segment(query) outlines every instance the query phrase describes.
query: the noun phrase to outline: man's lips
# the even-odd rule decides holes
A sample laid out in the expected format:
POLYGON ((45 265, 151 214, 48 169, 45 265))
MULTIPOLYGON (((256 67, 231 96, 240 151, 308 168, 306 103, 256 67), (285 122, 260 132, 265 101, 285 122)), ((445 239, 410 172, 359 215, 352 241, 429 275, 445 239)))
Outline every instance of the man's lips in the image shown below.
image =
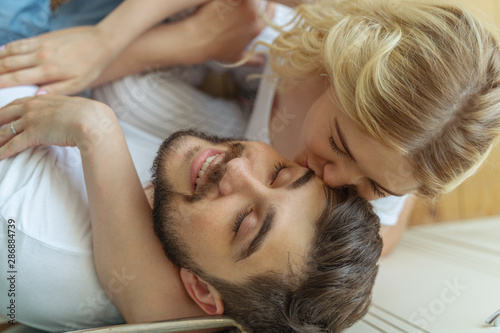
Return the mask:
MULTIPOLYGON (((192 165, 191 163, 190 178, 191 188, 194 193, 196 186, 196 180, 198 177, 199 172, 202 166, 206 159, 212 156, 219 154, 219 156, 212 161, 209 166, 204 172, 208 172, 211 166, 216 164, 220 158, 223 158, 224 151, 219 150, 210 148, 201 151, 193 160, 192 165)), ((202 181, 203 179, 205 177, 202 177, 202 181)))

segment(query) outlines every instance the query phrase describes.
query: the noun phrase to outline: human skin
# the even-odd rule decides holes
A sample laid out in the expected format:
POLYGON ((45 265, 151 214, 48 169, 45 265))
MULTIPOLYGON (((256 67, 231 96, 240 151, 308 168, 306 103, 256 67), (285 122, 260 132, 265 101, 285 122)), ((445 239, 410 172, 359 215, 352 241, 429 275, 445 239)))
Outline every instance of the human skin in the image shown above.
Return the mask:
POLYGON ((166 156, 167 163, 164 167, 168 174, 168 182, 172 188, 171 203, 174 213, 169 220, 169 224, 189 246, 194 261, 200 263, 200 268, 215 277, 236 282, 244 282, 246 277, 272 270, 285 272, 295 259, 306 257, 311 239, 314 233, 313 223, 319 216, 325 204, 322 181, 309 170, 285 159, 267 144, 256 142, 241 143, 242 153, 224 164, 225 152, 228 148, 225 143, 215 145, 209 142, 190 136, 177 139, 179 143, 171 150, 159 153, 166 156), (194 201, 182 199, 197 194, 208 179, 204 173, 196 188, 191 175, 193 171, 197 174, 201 164, 207 157, 216 156, 205 171, 215 173, 214 169, 219 163, 223 164, 223 176, 217 186, 211 186, 208 190, 202 189, 203 199, 194 201), (244 259, 247 247, 270 214, 274 217, 270 230, 260 248, 244 259), (298 179, 307 179, 303 184, 292 186, 298 179), (234 224, 238 217, 242 218, 236 229, 234 224))
POLYGON ((271 126, 271 138, 274 146, 289 158, 293 159, 302 165, 310 168, 331 187, 336 187, 348 184, 355 185, 359 193, 369 200, 373 200, 390 195, 402 196, 415 190, 417 185, 411 176, 409 163, 397 152, 382 145, 361 131, 347 115, 336 98, 335 89, 328 81, 321 77, 308 80, 291 91, 278 92, 277 103, 274 108, 271 118, 271 124, 282 109, 295 117, 290 122, 290 126, 276 127, 271 126))

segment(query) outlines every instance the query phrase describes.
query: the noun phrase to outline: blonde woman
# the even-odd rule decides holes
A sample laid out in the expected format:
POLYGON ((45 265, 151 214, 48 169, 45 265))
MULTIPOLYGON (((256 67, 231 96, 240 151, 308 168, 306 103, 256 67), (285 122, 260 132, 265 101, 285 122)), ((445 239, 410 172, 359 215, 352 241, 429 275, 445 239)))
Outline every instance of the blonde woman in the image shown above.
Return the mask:
POLYGON ((312 169, 332 187, 353 183, 365 197, 371 199, 411 193, 424 197, 434 198, 451 190, 476 171, 488 154, 500 131, 500 55, 498 42, 492 31, 463 7, 443 1, 322 1, 298 7, 297 16, 288 32, 283 32, 274 42, 271 48, 272 67, 285 87, 278 97, 270 118, 270 138, 277 149, 312 169), (272 125, 280 116, 280 110, 287 110, 291 126, 272 125))

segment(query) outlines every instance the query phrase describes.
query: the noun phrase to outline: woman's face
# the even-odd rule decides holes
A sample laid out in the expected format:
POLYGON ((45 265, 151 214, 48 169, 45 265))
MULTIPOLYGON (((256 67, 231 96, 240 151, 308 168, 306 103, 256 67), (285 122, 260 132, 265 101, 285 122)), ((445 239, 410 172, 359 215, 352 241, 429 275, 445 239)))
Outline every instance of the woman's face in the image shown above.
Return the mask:
POLYGON ((302 125, 297 153, 294 160, 302 165, 310 168, 332 188, 349 184, 355 185, 360 194, 369 200, 373 200, 390 195, 402 196, 416 189, 417 185, 411 175, 409 163, 397 152, 384 146, 358 129, 354 123, 343 111, 333 89, 329 88, 319 97, 309 110, 302 125))

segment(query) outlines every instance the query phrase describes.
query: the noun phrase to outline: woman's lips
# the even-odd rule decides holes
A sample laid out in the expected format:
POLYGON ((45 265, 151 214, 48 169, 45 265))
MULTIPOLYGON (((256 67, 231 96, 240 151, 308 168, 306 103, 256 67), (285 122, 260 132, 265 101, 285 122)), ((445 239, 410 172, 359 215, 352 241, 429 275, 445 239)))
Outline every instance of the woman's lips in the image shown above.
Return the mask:
MULTIPOLYGON (((208 149, 202 150, 193 160, 192 164, 191 165, 191 172, 190 179, 191 187, 192 191, 195 191, 196 185, 195 187, 196 181, 197 177, 198 179, 198 174, 203 164, 206 160, 208 158, 215 155, 224 153, 223 152, 223 151, 215 149, 210 148, 208 149)), ((212 162, 216 161, 214 159, 212 162)))

